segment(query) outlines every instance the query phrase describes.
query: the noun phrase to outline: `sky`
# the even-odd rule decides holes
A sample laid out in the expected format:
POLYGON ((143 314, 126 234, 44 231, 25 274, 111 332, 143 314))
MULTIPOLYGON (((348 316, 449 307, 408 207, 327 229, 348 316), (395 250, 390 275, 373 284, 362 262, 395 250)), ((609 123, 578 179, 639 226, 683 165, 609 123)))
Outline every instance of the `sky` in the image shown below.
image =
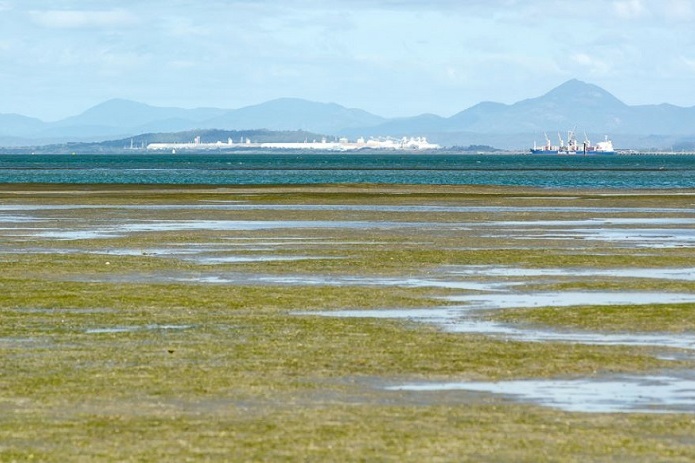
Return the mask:
POLYGON ((485 100, 511 104, 541 95, 573 77, 603 88, 630 105, 668 103, 686 107, 695 106, 695 0, 343 0, 0 0, 0 113, 16 113, 51 121, 75 115, 114 97, 128 99, 156 106, 239 108, 285 96, 363 109, 383 117, 408 117, 430 112, 447 117, 485 100))

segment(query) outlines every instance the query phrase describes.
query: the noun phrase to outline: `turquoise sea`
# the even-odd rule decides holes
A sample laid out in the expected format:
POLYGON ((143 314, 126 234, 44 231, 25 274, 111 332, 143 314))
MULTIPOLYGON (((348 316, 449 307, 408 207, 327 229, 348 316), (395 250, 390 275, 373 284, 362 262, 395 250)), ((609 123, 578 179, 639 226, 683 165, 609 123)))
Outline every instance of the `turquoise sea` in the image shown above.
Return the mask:
POLYGON ((406 154, 316 154, 279 153, 187 154, 157 154, 136 153, 111 155, 0 155, 0 183, 54 183, 77 184, 98 183, 151 184, 211 184, 218 185, 371 183, 394 184, 459 184, 525 186, 548 188, 644 188, 648 189, 695 188, 695 155, 548 156, 516 155, 406 154))

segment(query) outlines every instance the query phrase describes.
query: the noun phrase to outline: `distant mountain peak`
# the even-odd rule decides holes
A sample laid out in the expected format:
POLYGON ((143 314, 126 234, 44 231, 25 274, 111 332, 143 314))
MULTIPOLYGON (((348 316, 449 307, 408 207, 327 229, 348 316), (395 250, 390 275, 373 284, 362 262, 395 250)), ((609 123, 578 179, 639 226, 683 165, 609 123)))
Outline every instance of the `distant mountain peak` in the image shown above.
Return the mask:
POLYGON ((598 86, 593 84, 587 83, 577 79, 570 79, 542 96, 533 100, 546 100, 561 104, 561 103, 588 106, 625 106, 625 104, 610 93, 598 86))
POLYGON ((546 94, 551 94, 557 92, 583 92, 598 91, 607 93, 606 91, 595 85, 576 79, 570 79, 551 90, 546 94))
POLYGON ((133 110, 145 108, 151 108, 151 106, 147 104, 131 100, 120 98, 112 98, 96 105, 88 109, 81 114, 93 113, 101 111, 114 111, 133 110))
POLYGON ((336 111, 351 111, 351 109, 335 103, 329 103, 313 101, 294 97, 282 97, 262 103, 245 107, 239 109, 244 110, 250 108, 272 108, 291 111, 306 110, 323 110, 328 109, 336 111))
POLYGON ((595 87, 595 85, 582 81, 576 78, 572 78, 557 87, 569 86, 584 87, 595 87))

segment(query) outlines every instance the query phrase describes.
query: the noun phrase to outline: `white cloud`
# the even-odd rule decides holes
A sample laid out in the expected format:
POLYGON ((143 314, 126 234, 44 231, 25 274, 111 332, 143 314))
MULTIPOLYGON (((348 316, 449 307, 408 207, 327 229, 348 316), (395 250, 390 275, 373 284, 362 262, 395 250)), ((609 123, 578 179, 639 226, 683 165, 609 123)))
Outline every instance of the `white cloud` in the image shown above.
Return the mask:
POLYGON ((639 19, 649 14, 649 10, 645 4, 644 0, 621 0, 613 2, 614 9, 618 17, 624 19, 639 19))
POLYGON ((688 71, 694 75, 695 75, 695 59, 690 58, 683 56, 682 58, 681 56, 681 61, 686 69, 688 71))
POLYGON ((104 11, 70 10, 53 10, 31 11, 30 15, 34 22, 44 27, 52 28, 67 29, 95 28, 102 27, 131 27, 139 23, 139 18, 126 10, 118 9, 104 11))
POLYGON ((693 0, 668 0, 663 2, 662 11, 664 15, 667 19, 679 21, 692 21, 695 17, 695 5, 693 0))
POLYGON ((582 68, 587 72, 591 74, 605 74, 611 71, 611 66, 605 61, 601 59, 585 53, 577 53, 571 56, 571 61, 575 64, 582 68))
POLYGON ((162 105, 215 106, 236 107, 282 96, 293 96, 357 106, 379 114, 406 116, 422 112, 451 114, 483 100, 512 102, 545 92, 562 81, 574 77, 604 86, 612 82, 616 89, 633 82, 634 93, 620 96, 635 103, 650 103, 652 96, 640 89, 648 85, 679 89, 673 104, 694 104, 691 81, 693 63, 695 0, 588 0, 579 3, 549 0, 157 0, 0 0, 3 28, 0 39, 0 85, 17 90, 0 102, 0 112, 27 112, 18 99, 44 87, 47 97, 31 106, 65 114, 77 105, 84 107, 112 97, 126 97, 162 105))
POLYGON ((668 22, 679 22, 692 21, 695 17, 695 0, 617 0, 613 2, 613 9, 618 18, 626 20, 639 20, 643 19, 658 20, 665 20, 668 22))

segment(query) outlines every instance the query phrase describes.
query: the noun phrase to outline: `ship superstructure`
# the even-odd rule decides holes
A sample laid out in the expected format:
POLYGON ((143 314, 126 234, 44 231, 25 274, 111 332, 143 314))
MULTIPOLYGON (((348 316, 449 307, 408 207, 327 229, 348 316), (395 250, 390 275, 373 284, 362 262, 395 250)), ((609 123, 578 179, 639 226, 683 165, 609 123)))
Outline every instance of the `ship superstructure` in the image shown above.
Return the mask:
POLYGON ((604 141, 593 144, 584 133, 584 141, 580 144, 576 137, 575 131, 573 130, 567 132, 567 138, 566 142, 558 132, 559 145, 553 145, 546 133, 545 135, 546 143, 542 146, 538 146, 534 141, 534 147, 530 150, 532 154, 581 155, 606 154, 615 154, 616 152, 611 141, 606 135, 604 141))

